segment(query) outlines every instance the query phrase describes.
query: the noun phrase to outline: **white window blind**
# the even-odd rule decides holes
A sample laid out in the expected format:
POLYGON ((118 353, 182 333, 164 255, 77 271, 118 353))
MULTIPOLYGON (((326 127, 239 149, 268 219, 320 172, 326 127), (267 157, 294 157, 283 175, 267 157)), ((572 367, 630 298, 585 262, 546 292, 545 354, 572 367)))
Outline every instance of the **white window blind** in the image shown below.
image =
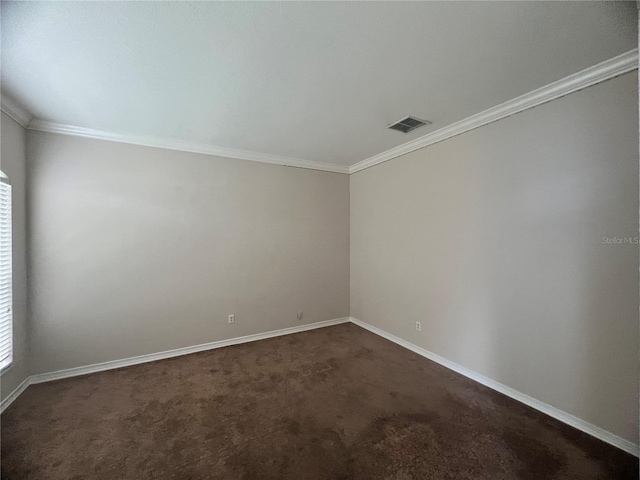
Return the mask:
POLYGON ((0 369, 4 369, 11 364, 12 360, 13 346, 12 323, 12 215, 11 186, 8 179, 0 174, 0 369))

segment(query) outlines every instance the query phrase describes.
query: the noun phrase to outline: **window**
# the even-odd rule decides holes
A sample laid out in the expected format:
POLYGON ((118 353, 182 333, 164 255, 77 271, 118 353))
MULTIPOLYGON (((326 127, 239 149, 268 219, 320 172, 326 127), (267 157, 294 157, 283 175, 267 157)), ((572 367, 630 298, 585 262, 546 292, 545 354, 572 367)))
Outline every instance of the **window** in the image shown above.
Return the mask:
POLYGON ((11 186, 7 177, 0 171, 0 370, 4 369, 10 365, 12 361, 13 346, 12 325, 12 217, 11 186))

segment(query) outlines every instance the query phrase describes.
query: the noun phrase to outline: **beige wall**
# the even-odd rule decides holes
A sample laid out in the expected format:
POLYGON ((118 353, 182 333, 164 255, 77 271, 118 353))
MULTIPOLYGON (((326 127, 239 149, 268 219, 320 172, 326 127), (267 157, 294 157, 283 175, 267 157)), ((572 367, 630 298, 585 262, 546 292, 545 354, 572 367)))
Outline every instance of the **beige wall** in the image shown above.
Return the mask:
MULTIPOLYGON (((361 319, 468 368, 637 443, 638 341, 638 246, 603 243, 603 237, 634 237, 638 235, 638 171, 637 74, 632 73, 349 176, 37 132, 26 133, 29 159, 30 319, 31 373, 40 373, 171 349, 350 315, 361 319), (237 315, 234 326, 226 322, 229 313, 237 315), (302 323, 295 318, 298 309, 306 313, 302 323), (422 332, 415 331, 415 321, 422 321, 422 332)), ((14 190, 15 356, 14 366, 1 377, 3 398, 27 376, 27 345, 24 129, 2 114, 2 169, 11 177, 14 190)))
POLYGON ((351 315, 459 364, 636 443, 638 439, 638 245, 603 245, 603 237, 638 237, 638 159, 637 76, 634 72, 371 168, 351 175, 351 315), (422 321, 422 332, 415 331, 415 321, 422 321))
POLYGON ((30 286, 32 317, 32 373, 48 372, 336 318, 349 316, 349 178, 345 175, 38 132, 28 132, 31 243, 30 286), (228 324, 227 315, 235 314, 236 324, 228 324), (304 310, 304 320, 298 321, 295 314, 304 310))
POLYGON ((13 276, 13 335, 14 339, 13 354, 13 362, 10 368, 2 374, 0 382, 0 397, 4 399, 8 395, 29 376, 27 332, 28 328, 27 317, 26 228, 26 206, 25 202, 26 176, 25 130, 6 114, 2 113, 0 124, 0 168, 10 179, 12 187, 12 212, 13 256, 12 260, 13 276))

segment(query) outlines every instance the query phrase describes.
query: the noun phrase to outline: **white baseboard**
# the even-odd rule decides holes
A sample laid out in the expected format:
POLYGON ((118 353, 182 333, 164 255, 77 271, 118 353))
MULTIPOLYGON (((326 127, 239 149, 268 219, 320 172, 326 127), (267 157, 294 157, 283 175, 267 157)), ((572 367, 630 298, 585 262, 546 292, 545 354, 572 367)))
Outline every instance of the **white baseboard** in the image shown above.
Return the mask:
POLYGON ((603 429, 518 391, 475 372, 369 324, 352 317, 347 317, 308 324, 240 337, 134 357, 34 375, 27 378, 12 392, 0 402, 0 414, 30 385, 78 376, 155 361, 198 352, 265 339, 311 330, 344 323, 351 322, 363 328, 484 385, 508 396, 575 428, 638 457, 639 449, 638 445, 615 435, 603 429))
POLYGON ((118 360, 110 361, 51 372, 33 375, 24 380, 25 381, 0 403, 0 413, 8 407, 29 385, 36 384, 84 375, 129 366, 210 350, 223 347, 276 337, 325 327, 350 322, 350 317, 329 320, 296 326, 272 331, 192 346, 118 360))
POLYGON ((614 434, 572 415, 482 375, 446 359, 438 355, 393 335, 377 327, 373 326, 351 316, 351 322, 367 330, 418 354, 456 372, 548 415, 558 420, 635 456, 639 456, 639 446, 614 434))
POLYGON ((40 374, 32 375, 30 383, 35 384, 94 373, 129 366, 205 351, 233 345, 271 338, 349 322, 349 317, 336 319, 302 325, 256 334, 181 348, 117 360, 40 374))
POLYGON ((23 381, 19 386, 14 389, 11 393, 0 402, 0 414, 19 397, 26 389, 31 383, 31 377, 26 377, 23 381))

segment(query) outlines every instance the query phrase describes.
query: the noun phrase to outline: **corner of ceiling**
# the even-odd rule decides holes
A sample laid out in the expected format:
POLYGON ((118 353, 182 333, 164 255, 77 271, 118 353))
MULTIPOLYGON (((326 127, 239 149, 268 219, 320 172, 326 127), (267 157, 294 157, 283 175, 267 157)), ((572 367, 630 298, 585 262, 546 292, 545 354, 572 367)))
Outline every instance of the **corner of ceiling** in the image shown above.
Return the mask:
POLYGON ((31 121, 33 117, 30 113, 11 97, 2 92, 1 97, 1 110, 18 123, 25 128, 27 128, 31 121))

